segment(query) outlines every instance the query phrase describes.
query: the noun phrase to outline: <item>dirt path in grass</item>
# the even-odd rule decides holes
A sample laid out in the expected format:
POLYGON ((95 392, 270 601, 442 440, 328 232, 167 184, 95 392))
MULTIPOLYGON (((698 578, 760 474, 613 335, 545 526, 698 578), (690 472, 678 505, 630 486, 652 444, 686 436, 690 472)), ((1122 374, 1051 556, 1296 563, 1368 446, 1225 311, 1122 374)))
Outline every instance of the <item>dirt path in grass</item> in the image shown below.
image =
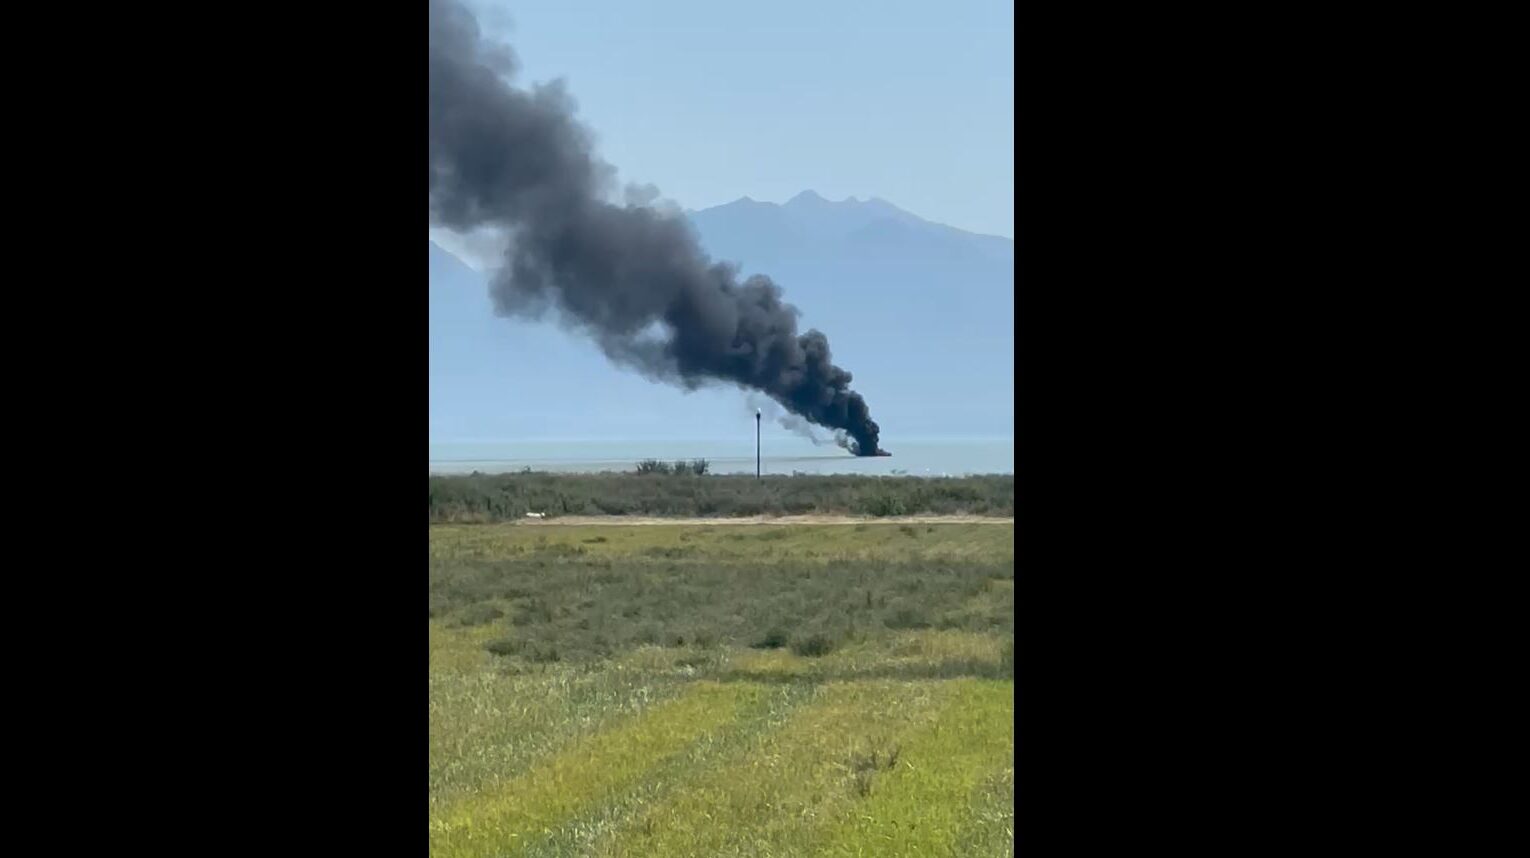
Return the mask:
POLYGON ((821 514, 803 515, 695 518, 632 516, 564 516, 548 519, 521 519, 512 523, 530 526, 573 526, 600 525, 623 526, 678 525, 691 526, 728 525, 835 525, 860 524, 1014 524, 1013 517, 966 515, 927 515, 868 517, 821 514))

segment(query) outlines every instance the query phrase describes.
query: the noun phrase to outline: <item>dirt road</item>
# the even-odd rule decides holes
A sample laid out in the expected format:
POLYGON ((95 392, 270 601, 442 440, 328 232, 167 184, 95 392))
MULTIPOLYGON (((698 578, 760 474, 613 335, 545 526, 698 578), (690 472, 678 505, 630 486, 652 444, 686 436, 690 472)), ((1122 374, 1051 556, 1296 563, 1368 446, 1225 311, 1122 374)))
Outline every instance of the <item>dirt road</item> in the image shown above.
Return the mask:
POLYGON ((690 518, 674 518, 639 516, 564 516, 548 519, 519 519, 514 524, 532 526, 567 526, 578 525, 641 526, 664 525, 702 526, 719 525, 832 525, 867 524, 1014 524, 1013 517, 962 515, 928 515, 869 517, 812 514, 806 515, 690 518))

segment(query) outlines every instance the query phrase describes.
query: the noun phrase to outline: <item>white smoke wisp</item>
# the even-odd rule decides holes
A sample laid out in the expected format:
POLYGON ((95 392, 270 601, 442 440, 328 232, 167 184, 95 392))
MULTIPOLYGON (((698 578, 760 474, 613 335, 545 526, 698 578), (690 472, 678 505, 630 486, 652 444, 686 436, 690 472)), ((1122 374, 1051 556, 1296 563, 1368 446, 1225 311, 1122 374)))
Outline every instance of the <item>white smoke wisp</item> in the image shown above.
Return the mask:
POLYGON ((786 411, 772 400, 751 392, 747 397, 747 406, 750 411, 758 410, 762 415, 795 434, 809 440, 816 446, 836 445, 849 450, 849 436, 842 430, 837 431, 834 437, 822 437, 815 432, 813 424, 799 416, 786 411))

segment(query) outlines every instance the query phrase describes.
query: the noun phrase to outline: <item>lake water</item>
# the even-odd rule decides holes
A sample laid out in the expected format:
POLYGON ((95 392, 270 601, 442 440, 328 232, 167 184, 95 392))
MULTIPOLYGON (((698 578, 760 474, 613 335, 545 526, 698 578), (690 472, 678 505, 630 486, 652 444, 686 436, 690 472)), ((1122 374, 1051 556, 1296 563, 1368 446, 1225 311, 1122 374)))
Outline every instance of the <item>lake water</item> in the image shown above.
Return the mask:
MULTIPOLYGON (((433 442, 430 446, 429 472, 436 474, 517 472, 527 468, 538 471, 585 472, 633 471, 637 462, 650 458, 665 461, 707 459, 712 473, 753 473, 756 466, 754 438, 742 440, 654 441, 539 441, 433 442)), ((1013 439, 882 439, 892 457, 856 457, 833 445, 816 446, 804 438, 765 438, 762 447, 762 469, 766 474, 817 473, 930 476, 1013 473, 1013 439)))

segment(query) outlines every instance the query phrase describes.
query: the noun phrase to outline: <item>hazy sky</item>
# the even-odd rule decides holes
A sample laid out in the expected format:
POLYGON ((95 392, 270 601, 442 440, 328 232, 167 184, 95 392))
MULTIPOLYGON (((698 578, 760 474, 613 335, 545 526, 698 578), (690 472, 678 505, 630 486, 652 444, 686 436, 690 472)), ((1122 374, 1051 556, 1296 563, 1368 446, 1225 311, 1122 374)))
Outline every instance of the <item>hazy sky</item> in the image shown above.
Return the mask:
POLYGON ((1009 0, 968 0, 938 3, 897 0, 773 0, 767 4, 692 0, 518 0, 469 0, 487 32, 504 34, 523 62, 517 85, 563 77, 579 106, 579 119, 595 131, 599 156, 619 168, 621 181, 656 184, 664 196, 694 210, 746 197, 780 203, 808 187, 831 199, 878 196, 925 218, 981 233, 1013 237, 1013 14, 1009 0))

